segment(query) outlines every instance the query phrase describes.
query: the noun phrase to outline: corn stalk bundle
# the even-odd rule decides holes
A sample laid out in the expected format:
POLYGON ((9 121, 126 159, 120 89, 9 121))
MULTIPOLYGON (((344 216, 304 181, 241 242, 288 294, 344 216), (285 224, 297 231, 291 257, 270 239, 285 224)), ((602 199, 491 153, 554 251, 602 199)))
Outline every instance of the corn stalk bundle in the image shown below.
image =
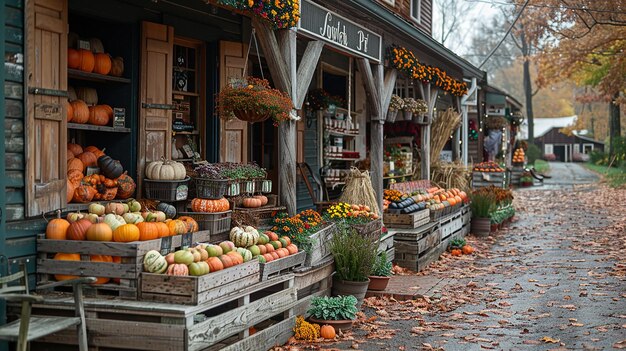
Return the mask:
POLYGON ((455 188, 466 190, 470 189, 469 184, 469 177, 470 173, 465 166, 458 162, 451 163, 447 162, 436 161, 431 166, 431 182, 436 185, 446 189, 455 188))
POLYGON ((371 181, 369 171, 360 172, 357 168, 352 167, 346 178, 346 185, 339 200, 351 204, 370 206, 371 211, 380 215, 381 214, 371 181))
POLYGON ((437 118, 432 122, 431 129, 430 154, 431 163, 439 160, 440 154, 446 144, 449 140, 451 133, 457 128, 458 128, 461 122, 461 115, 452 108, 448 108, 447 110, 439 114, 437 118))

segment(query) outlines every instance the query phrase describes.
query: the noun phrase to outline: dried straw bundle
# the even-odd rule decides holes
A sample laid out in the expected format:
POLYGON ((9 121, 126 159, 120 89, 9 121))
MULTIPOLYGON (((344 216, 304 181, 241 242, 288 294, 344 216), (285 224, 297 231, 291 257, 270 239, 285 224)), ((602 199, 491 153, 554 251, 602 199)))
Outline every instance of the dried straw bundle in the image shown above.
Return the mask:
POLYGON ((458 128, 461 122, 461 115, 452 108, 448 108, 447 110, 439 114, 434 120, 431 127, 430 156, 431 162, 434 162, 439 159, 440 154, 446 144, 449 140, 451 133, 457 128, 458 128))
POLYGON ((458 162, 452 162, 454 163, 436 161, 438 162, 433 163, 431 167, 431 179, 434 184, 447 189, 454 188, 458 188, 462 190, 469 190, 469 177, 470 173, 467 168, 458 162))
POLYGON ((371 211, 380 215, 381 214, 368 171, 361 172, 356 168, 352 167, 347 177, 346 185, 340 199, 340 201, 352 204, 364 205, 370 207, 371 211))

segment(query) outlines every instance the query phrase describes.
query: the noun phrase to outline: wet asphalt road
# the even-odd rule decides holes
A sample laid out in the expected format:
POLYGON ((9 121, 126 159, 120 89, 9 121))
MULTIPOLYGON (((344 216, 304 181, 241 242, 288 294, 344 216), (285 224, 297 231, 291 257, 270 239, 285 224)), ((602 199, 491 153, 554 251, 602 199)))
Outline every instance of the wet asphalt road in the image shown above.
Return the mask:
MULTIPOLYGON (((618 263, 602 254, 583 252, 586 245, 594 247, 597 236, 611 223, 623 221, 626 213, 608 212, 589 206, 581 199, 595 196, 597 175, 576 164, 552 163, 551 170, 552 179, 545 179, 544 185, 516 191, 517 221, 491 238, 492 243, 482 257, 457 265, 431 273, 446 278, 442 285, 436 287, 432 300, 435 305, 441 296, 452 296, 464 300, 457 309, 429 313, 406 311, 395 315, 397 320, 379 318, 383 323, 378 327, 390 330, 396 335, 390 339, 365 339, 366 332, 360 330, 355 333, 356 346, 350 341, 325 346, 329 348, 369 350, 486 350, 617 350, 612 346, 626 339, 626 279, 623 274, 612 274, 618 263), (563 198, 571 199, 562 203, 563 198)), ((367 317, 378 314, 369 307, 366 311, 367 317)), ((626 237, 626 230, 621 235, 626 237)))

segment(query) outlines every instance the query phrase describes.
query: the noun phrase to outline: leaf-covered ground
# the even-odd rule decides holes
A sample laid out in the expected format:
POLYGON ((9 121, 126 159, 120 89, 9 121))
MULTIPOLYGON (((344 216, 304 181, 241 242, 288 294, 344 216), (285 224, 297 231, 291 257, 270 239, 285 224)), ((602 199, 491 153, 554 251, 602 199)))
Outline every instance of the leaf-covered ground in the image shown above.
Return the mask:
POLYGON ((294 340, 277 350, 585 350, 611 350, 626 349, 626 209, 626 190, 612 189, 601 184, 575 184, 569 186, 517 191, 515 203, 518 214, 510 227, 489 238, 467 237, 468 241, 478 249, 472 256, 452 257, 447 253, 421 273, 404 272, 400 268, 398 273, 434 276, 446 278, 431 296, 409 301, 398 301, 388 298, 368 298, 352 331, 338 336, 335 341, 299 342, 294 340))

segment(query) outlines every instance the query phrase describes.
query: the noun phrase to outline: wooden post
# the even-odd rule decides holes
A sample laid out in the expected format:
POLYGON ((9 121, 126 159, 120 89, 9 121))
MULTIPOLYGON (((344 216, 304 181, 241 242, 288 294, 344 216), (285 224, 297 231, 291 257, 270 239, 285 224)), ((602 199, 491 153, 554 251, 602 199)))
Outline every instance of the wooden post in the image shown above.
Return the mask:
MULTIPOLYGON (((455 129, 452 144, 452 161, 456 161, 460 160, 461 156, 460 151, 461 129, 461 126, 459 126, 459 127, 455 129)), ((458 97, 454 98, 453 96, 453 98, 455 102, 455 107, 458 113, 461 113, 461 109, 460 98, 458 97)))
POLYGON ((382 211, 383 207, 383 155, 384 151, 383 142, 383 138, 384 120, 377 120, 371 119, 371 150, 370 154, 371 164, 371 177, 372 183, 380 211, 382 211))

